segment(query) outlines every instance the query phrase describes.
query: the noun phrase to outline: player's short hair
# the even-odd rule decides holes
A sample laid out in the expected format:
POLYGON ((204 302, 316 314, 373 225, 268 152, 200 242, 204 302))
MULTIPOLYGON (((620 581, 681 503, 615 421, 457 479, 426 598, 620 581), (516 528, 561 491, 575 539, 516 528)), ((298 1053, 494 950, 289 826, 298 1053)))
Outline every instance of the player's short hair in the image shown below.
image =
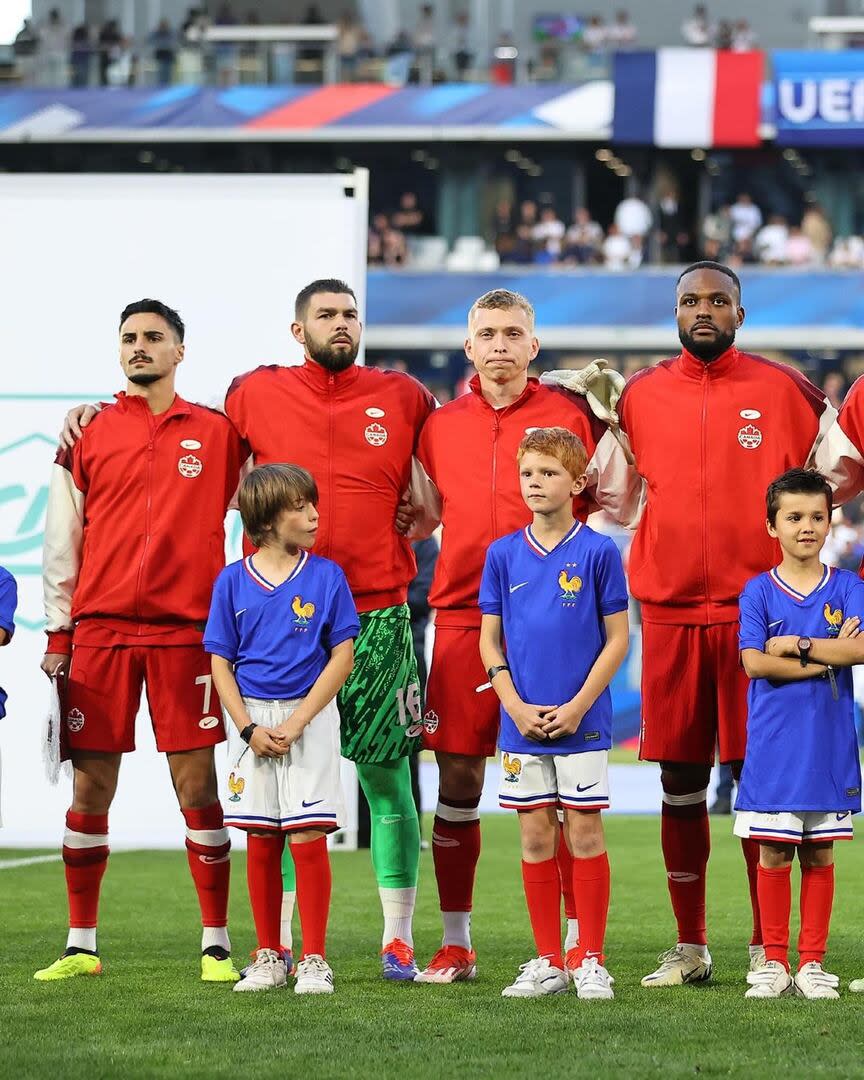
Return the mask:
POLYGON ((332 279, 317 279, 306 286, 297 294, 295 301, 295 318, 299 323, 305 318, 312 297, 319 293, 350 294, 356 303, 356 296, 353 289, 344 281, 334 278, 332 279))
POLYGON ((120 328, 131 315, 138 314, 157 314, 170 325, 180 343, 184 342, 185 332, 185 325, 178 312, 160 301, 148 298, 127 305, 120 317, 120 328))
POLYGON ((526 434, 520 442, 517 452, 517 462, 521 462, 525 454, 530 452, 555 457, 575 480, 585 474, 588 458, 586 448, 581 439, 570 431, 562 427, 535 428, 526 434))
POLYGON ((766 495, 767 520, 773 526, 775 525, 781 497, 786 494, 825 495, 829 517, 833 509, 833 491, 826 477, 815 469, 793 468, 786 471, 769 485, 766 495))
POLYGON ((535 311, 529 300, 520 293, 505 289, 494 289, 484 294, 475 301, 468 313, 468 322, 470 326, 478 310, 489 310, 493 309, 506 310, 517 308, 523 311, 528 317, 532 331, 535 323, 535 311))
POLYGON ((694 263, 684 269, 678 277, 676 283, 676 290, 683 277, 695 271, 704 269, 716 271, 726 275, 732 280, 735 286, 740 300, 742 293, 742 289, 740 280, 734 270, 724 264, 709 260, 702 260, 694 263))
POLYGON ((282 510, 298 509, 308 501, 317 506, 319 495, 314 477, 306 469, 292 464, 274 463, 259 466, 251 470, 241 483, 238 494, 238 503, 244 530, 253 544, 260 546, 282 510))

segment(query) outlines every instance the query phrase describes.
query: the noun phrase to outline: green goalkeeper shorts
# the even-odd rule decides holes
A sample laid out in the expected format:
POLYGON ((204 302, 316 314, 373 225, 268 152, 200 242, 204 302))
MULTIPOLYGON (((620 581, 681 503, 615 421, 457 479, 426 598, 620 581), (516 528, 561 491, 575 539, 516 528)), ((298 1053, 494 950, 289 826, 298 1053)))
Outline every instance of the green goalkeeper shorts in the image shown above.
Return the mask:
POLYGON ((355 643, 355 667, 337 698, 341 719, 341 749, 344 756, 357 763, 377 764, 397 760, 419 749, 419 737, 422 731, 420 690, 407 604, 359 614, 361 632, 355 643))

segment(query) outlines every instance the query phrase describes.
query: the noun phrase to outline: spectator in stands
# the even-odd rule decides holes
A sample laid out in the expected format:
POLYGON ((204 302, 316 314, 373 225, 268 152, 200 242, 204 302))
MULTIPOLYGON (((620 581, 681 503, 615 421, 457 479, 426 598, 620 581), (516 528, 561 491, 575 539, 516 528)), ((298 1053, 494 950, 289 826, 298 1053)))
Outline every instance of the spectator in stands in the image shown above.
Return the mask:
POLYGON ((382 237, 382 253, 384 265, 391 268, 405 265, 408 260, 408 252, 406 239, 404 233, 393 227, 392 224, 385 230, 382 237))
POLYGON ((715 31, 713 44, 717 49, 724 50, 731 50, 733 43, 733 27, 731 21, 727 19, 721 19, 718 23, 715 31))
POLYGON ((637 238, 642 242, 651 228, 653 218, 651 211, 646 203, 635 194, 624 198, 615 210, 614 221, 620 233, 629 240, 637 238))
POLYGON ((603 18, 595 14, 590 16, 582 35, 582 43, 585 50, 590 53, 599 54, 606 52, 608 44, 608 34, 603 18))
POLYGON ((388 82, 401 85, 407 83, 414 60, 414 55, 412 39, 407 30, 401 29, 387 47, 386 52, 388 59, 386 77, 388 82))
MULTIPOLYGON (((216 71, 216 78, 219 86, 231 86, 236 84, 238 80, 238 70, 239 48, 235 42, 219 41, 214 52, 216 71)), ((229 27, 236 26, 239 21, 230 2, 226 2, 221 4, 214 19, 214 27, 229 27)))
POLYGON ((340 77, 343 82, 349 82, 354 80, 360 53, 361 43, 362 27, 354 12, 344 12, 337 22, 337 49, 340 65, 340 77))
POLYGON ((387 214, 379 212, 373 215, 368 234, 367 247, 367 261, 369 265, 384 265, 384 237, 390 227, 390 222, 387 214))
POLYGON ((561 255, 565 230, 565 225, 559 218, 554 207, 548 205, 543 207, 540 213, 540 219, 534 226, 532 232, 532 238, 534 245, 534 262, 541 264, 547 264, 557 262, 561 255))
POLYGON ((118 62, 121 56, 123 45, 123 37, 117 19, 109 19, 103 25, 98 36, 99 58, 99 81, 101 86, 109 85, 109 72, 112 66, 118 62))
POLYGON ((434 4, 422 4, 413 37, 413 45, 419 70, 420 81, 425 84, 431 83, 435 68, 435 63, 437 35, 434 4))
POLYGON ((690 236, 685 226, 680 207, 678 191, 670 187, 660 198, 658 204, 658 234, 661 262, 675 264, 687 261, 690 236))
POLYGON ((68 85, 67 63, 70 43, 69 31, 58 8, 52 8, 48 17, 39 27, 39 41, 38 60, 40 73, 39 84, 48 87, 64 87, 68 85))
POLYGON ((30 85, 34 80, 36 58, 39 45, 39 36, 31 18, 25 18, 21 29, 16 36, 13 43, 13 52, 21 82, 26 85, 30 85))
POLYGON ((92 59, 94 52, 90 27, 86 23, 82 23, 73 30, 70 41, 69 63, 71 74, 71 80, 70 85, 74 88, 85 88, 90 84, 92 59))
POLYGON ((593 220, 587 208, 579 206, 573 214, 573 222, 565 233, 563 256, 565 262, 581 265, 590 265, 598 262, 604 237, 602 227, 593 220))
POLYGON ((787 246, 789 235, 789 229, 785 218, 778 214, 774 214, 769 217, 768 223, 759 230, 754 239, 754 251, 759 262, 768 265, 785 265, 787 257, 787 246))
POLYGON ((686 45, 696 47, 707 47, 712 44, 714 36, 714 29, 709 19, 707 9, 704 4, 697 4, 694 8, 692 15, 683 22, 681 29, 681 33, 686 45))
POLYGON ((474 57, 469 16, 463 10, 455 15, 451 36, 451 48, 452 66, 456 81, 462 82, 466 80, 467 74, 473 63, 474 57))
POLYGON ((815 202, 808 205, 802 217, 801 224, 801 230, 809 239, 813 249, 815 260, 820 264, 825 262, 831 247, 833 236, 832 227, 820 204, 815 202))
POLYGON ((812 266, 817 260, 811 241, 802 231, 800 226, 793 226, 789 228, 785 254, 785 261, 788 265, 800 267, 812 266))
POLYGON ((511 257, 516 245, 516 239, 513 206, 511 201, 507 199, 500 199, 496 204, 494 214, 492 228, 494 247, 502 262, 512 261, 511 257))
POLYGON ((729 255, 728 260, 728 264, 734 268, 738 268, 744 265, 754 264, 757 261, 754 252, 754 242, 752 237, 746 236, 734 242, 732 251, 729 255))
POLYGON ((392 226, 407 235, 415 235, 424 232, 424 214, 418 204, 418 197, 414 191, 403 192, 400 198, 399 209, 392 214, 391 220, 392 226))
POLYGON ((832 268, 841 269, 859 269, 864 267, 864 240, 860 237, 852 236, 850 237, 838 237, 835 241, 829 257, 829 264, 832 268))
POLYGON ((834 371, 826 374, 822 382, 822 388, 825 395, 834 407, 839 410, 845 397, 846 391, 845 379, 842 373, 834 371))
POLYGON ((745 239, 751 240, 762 225, 763 218, 759 207, 755 205, 749 193, 741 192, 730 209, 732 223, 732 238, 736 243, 745 239))
POLYGON ((712 260, 721 261, 729 251, 732 240, 732 224, 731 211, 729 205, 722 205, 716 210, 706 215, 702 225, 703 258, 712 260), (708 254, 709 244, 713 254, 708 254))
POLYGON ((607 235, 602 246, 603 263, 606 269, 616 271, 630 269, 634 266, 634 248, 630 238, 622 234, 618 226, 614 223, 609 226, 607 235))
POLYGON ((756 48, 756 36, 747 20, 742 18, 736 21, 733 29, 731 46, 734 52, 744 52, 751 51, 756 48))
POLYGON ((622 9, 616 12, 614 21, 607 30, 608 45, 611 50, 625 51, 635 47, 638 36, 638 31, 627 10, 622 9))
MULTIPOLYGON (((323 46, 317 44, 307 45, 297 51, 297 59, 309 62, 323 66, 324 51, 323 46)), ((311 2, 307 7, 301 23, 305 26, 311 27, 325 25, 326 21, 317 4, 311 2)))
POLYGON ((173 80, 173 76, 176 53, 176 36, 167 19, 162 18, 149 37, 149 41, 156 64, 158 86, 169 86, 173 80))
POLYGON ((512 33, 508 31, 503 31, 498 34, 493 51, 489 75, 491 83, 498 85, 511 85, 515 82, 516 66, 518 58, 518 50, 515 45, 512 33))

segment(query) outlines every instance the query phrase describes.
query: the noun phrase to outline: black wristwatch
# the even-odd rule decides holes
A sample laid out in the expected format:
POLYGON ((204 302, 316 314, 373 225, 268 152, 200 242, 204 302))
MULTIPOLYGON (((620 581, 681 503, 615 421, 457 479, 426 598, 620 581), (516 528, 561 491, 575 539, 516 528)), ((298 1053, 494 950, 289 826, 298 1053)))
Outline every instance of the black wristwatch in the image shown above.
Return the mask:
POLYGON ((487 676, 490 682, 492 682, 497 674, 503 671, 510 671, 509 665, 507 663, 491 667, 487 671, 487 676))
POLYGON ((810 638, 806 637, 799 637, 797 643, 797 647, 800 660, 802 667, 806 667, 810 658, 810 653, 812 646, 812 642, 810 638))
POLYGON ((258 725, 251 721, 240 733, 240 738, 249 745, 251 737, 258 725))

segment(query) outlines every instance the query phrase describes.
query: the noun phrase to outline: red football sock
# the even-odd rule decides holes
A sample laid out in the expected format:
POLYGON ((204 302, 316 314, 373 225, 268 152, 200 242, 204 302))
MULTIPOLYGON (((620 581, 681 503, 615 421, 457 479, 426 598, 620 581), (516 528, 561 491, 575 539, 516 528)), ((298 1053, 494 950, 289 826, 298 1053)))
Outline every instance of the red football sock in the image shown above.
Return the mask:
POLYGON ((472 908, 475 875, 481 848, 481 839, 479 815, 479 797, 465 800, 446 800, 440 797, 434 818, 432 837, 434 867, 441 911, 471 912, 472 908))
POLYGON ((66 879, 69 910, 69 926, 77 928, 93 928, 97 926, 100 889, 109 856, 108 837, 108 815, 85 814, 69 810, 66 815, 66 827, 62 851, 66 879))
POLYGON ((801 864, 800 931, 798 942, 799 968, 812 961, 822 963, 826 951, 834 894, 834 865, 826 866, 809 866, 801 864))
POLYGON ((280 948, 280 926, 282 891, 281 860, 285 836, 279 831, 269 835, 249 835, 247 842, 247 882, 259 948, 267 948, 278 952, 280 948))
POLYGON ((758 897, 760 907, 763 940, 767 961, 780 961, 788 970, 788 954, 789 924, 791 908, 791 864, 774 868, 766 868, 760 864, 758 868, 758 897))
POLYGON ((182 812, 186 823, 186 843, 188 862, 198 897, 203 927, 223 927, 227 925, 227 920, 230 874, 230 840, 228 830, 223 825, 223 814, 221 806, 218 802, 207 807, 196 809, 183 808, 182 812))
POLYGON ((710 851, 710 835, 706 801, 682 805, 671 805, 663 799, 661 820, 661 841, 671 901, 678 928, 678 941, 689 944, 702 945, 707 944, 705 906, 707 864, 710 851))
POLYGON ((578 919, 573 889, 573 858, 567 846, 563 826, 560 831, 558 848, 556 854, 556 859, 559 869, 565 914, 566 919, 578 919))
POLYGON ((552 965, 563 969, 560 911, 561 907, 561 884, 557 861, 553 858, 539 863, 522 862, 522 876, 527 905, 538 956, 547 956, 552 965))
POLYGON ((580 939, 576 961, 573 967, 578 967, 586 957, 595 957, 600 964, 604 964, 604 943, 610 896, 610 868, 606 852, 591 858, 574 858, 572 876, 574 893, 577 906, 580 939))
POLYGON ((753 920, 753 926, 750 944, 755 945, 763 944, 758 893, 759 842, 748 838, 741 838, 741 844, 746 864, 752 912, 753 920))
POLYGON ((296 877, 296 894, 302 935, 303 957, 311 955, 326 956, 326 935, 330 906, 332 886, 332 876, 326 838, 322 836, 314 841, 290 845, 290 850, 295 863, 296 877))

